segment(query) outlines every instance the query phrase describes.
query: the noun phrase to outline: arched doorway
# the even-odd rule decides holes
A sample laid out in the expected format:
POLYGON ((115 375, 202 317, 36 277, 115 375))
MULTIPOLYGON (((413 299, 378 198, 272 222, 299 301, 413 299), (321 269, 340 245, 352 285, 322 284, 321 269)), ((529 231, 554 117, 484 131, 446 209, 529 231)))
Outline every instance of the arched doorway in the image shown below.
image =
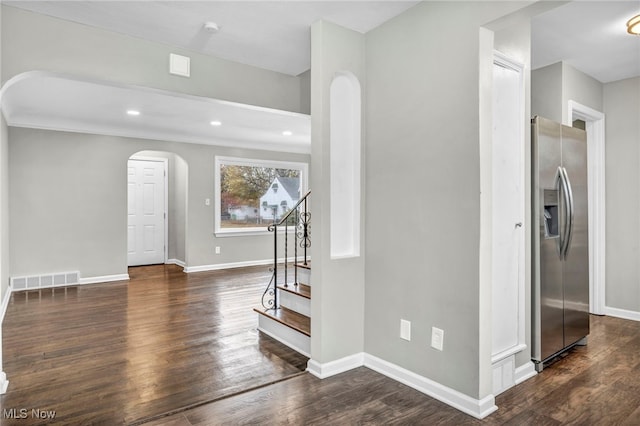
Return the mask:
POLYGON ((138 152, 129 157, 127 168, 128 192, 127 248, 128 266, 164 263, 176 264, 184 267, 186 263, 186 224, 188 172, 188 165, 183 158, 172 152, 147 150, 138 152))

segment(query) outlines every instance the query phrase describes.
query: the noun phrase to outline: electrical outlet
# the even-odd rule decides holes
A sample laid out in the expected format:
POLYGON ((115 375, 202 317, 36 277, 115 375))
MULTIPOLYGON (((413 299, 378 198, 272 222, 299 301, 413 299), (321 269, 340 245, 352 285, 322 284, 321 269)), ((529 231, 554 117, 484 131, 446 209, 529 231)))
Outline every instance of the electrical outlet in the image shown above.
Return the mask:
POLYGON ((221 253, 221 249, 220 246, 216 246, 215 249, 215 254, 219 254, 221 253))
POLYGON ((210 206, 210 199, 208 198, 205 199, 205 204, 206 206, 210 206))
POLYGON ((400 328, 400 337, 405 340, 410 341, 411 339, 411 322, 403 319, 401 319, 400 328))
POLYGON ((444 332, 443 330, 435 327, 432 327, 432 331, 431 346, 436 349, 441 351, 443 350, 444 332))

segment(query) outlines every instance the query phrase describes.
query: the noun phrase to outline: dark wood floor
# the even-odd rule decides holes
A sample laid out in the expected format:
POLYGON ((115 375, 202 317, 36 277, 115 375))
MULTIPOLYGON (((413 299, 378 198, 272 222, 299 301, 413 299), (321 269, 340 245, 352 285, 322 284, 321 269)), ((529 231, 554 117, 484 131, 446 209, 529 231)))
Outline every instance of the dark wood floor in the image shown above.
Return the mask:
POLYGON ((548 367, 539 375, 507 391, 495 398, 499 411, 481 421, 464 414, 440 402, 364 367, 322 380, 306 374, 266 387, 207 404, 151 423, 147 426, 235 425, 240 424, 265 425, 479 425, 640 425, 640 323, 608 317, 592 316, 591 321, 591 334, 588 346, 575 348, 569 355, 548 367))
POLYGON ((480 421, 364 367, 322 381, 303 372, 307 359, 255 332, 256 319, 252 309, 270 275, 263 267, 186 275, 174 266, 131 268, 132 281, 13 294, 3 326, 4 369, 10 381, 9 391, 0 398, 0 409, 4 417, 9 410, 29 409, 27 420, 2 419, 1 424, 43 424, 51 422, 30 417, 32 409, 56 410, 56 424, 146 424, 155 426, 230 425, 242 424, 289 425, 328 424, 332 425, 387 424, 418 425, 640 425, 640 323, 608 317, 591 316, 591 332, 588 346, 579 347, 532 379, 496 397, 499 411, 480 421))
POLYGON ((160 266, 130 268, 131 281, 13 293, 3 324, 3 353, 4 369, 10 382, 8 392, 0 398, 2 424, 44 424, 49 422, 32 418, 32 409, 55 411, 56 424, 130 424, 170 413, 300 374, 305 370, 307 359, 256 331, 257 319, 252 309, 259 301, 270 274, 266 267, 186 274, 178 266, 160 266), (26 419, 8 419, 11 413, 20 418, 22 409, 27 410, 26 419))

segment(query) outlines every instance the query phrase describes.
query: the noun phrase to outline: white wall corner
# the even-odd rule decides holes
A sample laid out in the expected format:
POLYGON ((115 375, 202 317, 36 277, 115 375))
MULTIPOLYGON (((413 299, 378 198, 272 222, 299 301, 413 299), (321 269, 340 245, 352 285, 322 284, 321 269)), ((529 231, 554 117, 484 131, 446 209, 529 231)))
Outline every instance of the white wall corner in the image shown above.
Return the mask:
POLYGON ((515 384, 517 385, 524 382, 529 379, 537 375, 537 373, 535 370, 535 366, 533 362, 530 361, 515 369, 514 378, 515 384))
POLYGON ((307 367, 307 371, 318 378, 322 379, 336 375, 364 365, 365 353, 358 353, 346 357, 323 364, 311 359, 308 362, 307 367))
POLYGON ((369 354, 365 354, 364 365, 369 368, 397 381, 413 388, 448 405, 476 418, 481 419, 496 411, 498 407, 495 404, 495 399, 493 393, 480 400, 473 398, 439 383, 410 371, 369 354))
POLYGON ((178 259, 175 259, 171 258, 173 259, 169 259, 165 262, 168 264, 173 264, 181 267, 184 269, 186 266, 186 262, 178 259))

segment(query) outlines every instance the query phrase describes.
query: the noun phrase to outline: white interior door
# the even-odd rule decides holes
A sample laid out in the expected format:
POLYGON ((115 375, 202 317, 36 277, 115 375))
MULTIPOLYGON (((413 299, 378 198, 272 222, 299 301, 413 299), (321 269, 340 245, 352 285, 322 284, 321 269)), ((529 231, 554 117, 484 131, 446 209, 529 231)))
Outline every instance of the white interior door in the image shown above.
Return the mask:
POLYGON ((166 163, 162 161, 153 161, 129 159, 128 164, 128 265, 132 266, 165 263, 165 224, 166 218, 165 209, 166 187, 165 183, 166 175, 166 163))
POLYGON ((494 363, 524 348, 524 168, 524 124, 522 71, 505 62, 495 61, 493 69, 493 113, 492 178, 492 272, 493 279, 492 296, 492 354, 494 363))

